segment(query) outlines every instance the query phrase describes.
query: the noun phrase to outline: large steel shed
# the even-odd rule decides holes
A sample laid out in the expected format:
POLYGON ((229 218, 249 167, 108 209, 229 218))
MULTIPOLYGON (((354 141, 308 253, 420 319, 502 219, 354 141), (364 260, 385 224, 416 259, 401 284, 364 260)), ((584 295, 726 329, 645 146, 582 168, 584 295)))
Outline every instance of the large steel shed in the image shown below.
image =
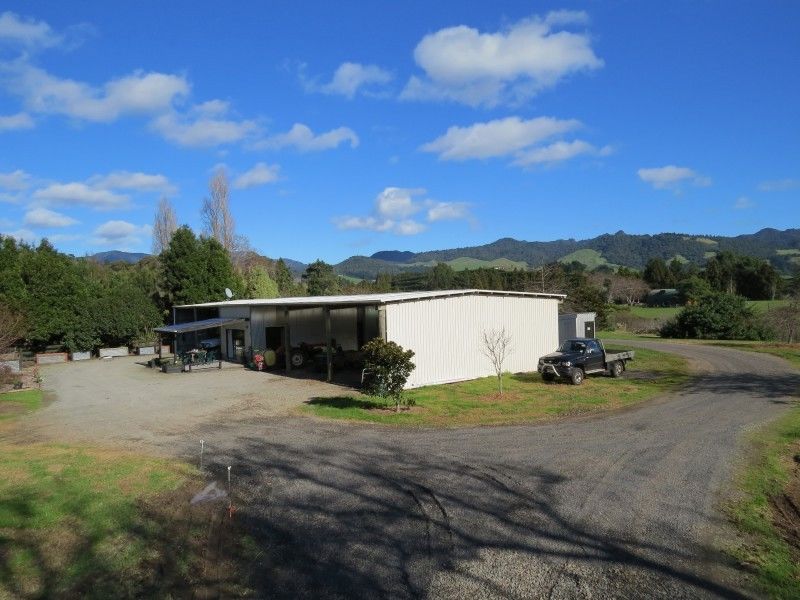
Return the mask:
POLYGON ((493 368, 483 352, 483 332, 504 328, 512 337, 511 350, 504 367, 511 372, 534 371, 540 356, 553 351, 558 346, 558 306, 564 295, 469 289, 353 295, 236 300, 182 306, 175 309, 175 321, 189 321, 192 315, 216 310, 219 318, 240 320, 238 325, 220 327, 219 332, 224 354, 233 359, 232 339, 243 339, 246 346, 252 348, 268 348, 268 339, 279 335, 284 348, 291 348, 303 342, 322 341, 327 347, 327 379, 332 377, 331 355, 334 347, 356 350, 372 338, 380 337, 414 351, 415 369, 408 380, 408 388, 466 380, 491 375, 493 368))

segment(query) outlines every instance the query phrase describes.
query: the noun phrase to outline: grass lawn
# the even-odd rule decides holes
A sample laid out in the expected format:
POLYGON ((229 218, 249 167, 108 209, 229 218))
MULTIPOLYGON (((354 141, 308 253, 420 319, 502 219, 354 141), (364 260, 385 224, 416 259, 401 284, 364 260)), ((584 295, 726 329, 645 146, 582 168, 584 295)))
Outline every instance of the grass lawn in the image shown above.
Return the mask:
MULTIPOLYGON (((206 484, 190 465, 155 458, 95 448, 47 444, 17 444, 0 440, 0 598, 88 597, 93 598, 130 597, 182 597, 208 586, 211 579, 219 595, 238 595, 242 588, 224 575, 221 588, 218 581, 220 567, 238 573, 228 559, 220 559, 210 571, 207 557, 210 550, 209 532, 216 517, 216 532, 221 538, 223 526, 234 527, 216 513, 226 514, 224 506, 207 504, 190 507, 188 499, 206 484)), ((20 403, 32 409, 42 403, 40 390, 0 394, 0 403, 20 403)), ((241 555, 238 536, 228 535, 229 540, 220 547, 236 559, 241 555)))
POLYGON ((459 383, 426 387, 411 390, 406 394, 416 403, 411 409, 397 413, 378 399, 366 396, 325 398, 313 399, 301 409, 316 416, 398 425, 429 426, 463 426, 485 424, 506 424, 541 421, 568 415, 576 415, 620 408, 649 399, 658 394, 684 383, 689 375, 686 360, 674 355, 637 348, 636 357, 621 380, 600 376, 589 376, 581 387, 562 382, 544 383, 538 373, 504 374, 504 394, 500 397, 497 392, 497 378, 490 377, 459 383))
POLYGON ((11 419, 23 413, 35 410, 40 407, 42 400, 42 392, 37 389, 31 389, 4 393, 0 394, 0 421, 11 419))
POLYGON ((729 513, 741 533, 741 541, 729 550, 742 563, 753 568, 767 598, 800 598, 800 547, 797 536, 800 526, 797 513, 792 510, 791 501, 796 507, 800 499, 800 407, 795 407, 791 412, 753 436, 754 458, 737 479, 742 496, 729 507, 729 513))

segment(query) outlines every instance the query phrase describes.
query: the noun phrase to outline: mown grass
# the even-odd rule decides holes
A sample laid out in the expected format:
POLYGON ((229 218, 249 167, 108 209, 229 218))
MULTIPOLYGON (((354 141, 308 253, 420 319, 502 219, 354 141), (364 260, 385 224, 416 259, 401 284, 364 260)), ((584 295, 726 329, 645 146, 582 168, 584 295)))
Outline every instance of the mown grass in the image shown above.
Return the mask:
POLYGON ((0 421, 11 419, 23 413, 33 411, 39 408, 42 402, 42 394, 41 390, 35 389, 24 390, 4 393, 0 394, 0 421))
POLYGON ((636 349, 636 357, 621 380, 598 376, 589 376, 581 387, 560 382, 548 383, 543 381, 538 373, 503 374, 504 393, 501 397, 497 392, 497 378, 490 377, 459 383, 426 387, 408 391, 406 395, 416 403, 411 409, 398 413, 376 398, 367 396, 324 398, 315 398, 305 405, 302 410, 321 417, 399 425, 450 427, 455 426, 508 424, 541 421, 568 415, 579 415, 625 407, 648 399, 682 384, 688 379, 688 366, 683 358, 666 353, 636 349))
MULTIPOLYGON (((186 596, 196 584, 204 584, 201 566, 210 515, 188 511, 188 493, 201 488, 202 481, 195 469, 183 463, 97 448, 47 444, 19 444, 0 440, 0 598, 88 597, 93 598, 186 596)), ((0 394, 0 403, 20 403, 30 411, 41 405, 41 391, 0 394)), ((6 430, 14 425, 13 421, 6 421, 6 430)))
POLYGON ((741 491, 740 497, 729 507, 729 513, 742 535, 742 539, 730 549, 731 554, 745 565, 753 568, 766 597, 791 599, 800 598, 800 548, 791 548, 775 523, 773 501, 787 490, 792 470, 798 470, 792 464, 794 456, 800 452, 800 407, 794 407, 791 412, 752 436, 754 458, 738 477, 738 486, 741 491))

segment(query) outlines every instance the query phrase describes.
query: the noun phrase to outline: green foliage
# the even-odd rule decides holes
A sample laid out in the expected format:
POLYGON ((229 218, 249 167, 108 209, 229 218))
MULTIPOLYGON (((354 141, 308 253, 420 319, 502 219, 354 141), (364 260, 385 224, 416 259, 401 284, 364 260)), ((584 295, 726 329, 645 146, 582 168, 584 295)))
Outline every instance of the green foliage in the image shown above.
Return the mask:
POLYGON ((663 326, 660 333, 662 337, 705 339, 746 340, 768 339, 769 334, 755 316, 753 309, 747 305, 745 298, 725 293, 716 292, 702 297, 697 304, 685 307, 675 318, 663 326))
POLYGON ((339 277, 335 272, 333 266, 320 260, 318 260, 308 266, 302 277, 306 284, 309 296, 335 295, 341 292, 341 283, 339 277))
POLYGON ((452 289, 455 281, 455 273, 452 267, 445 263, 437 263, 429 273, 428 276, 428 285, 430 290, 445 290, 452 289))
POLYGON ((297 284, 295 282, 294 276, 282 258, 275 263, 275 276, 274 278, 279 290, 279 295, 283 297, 300 295, 297 284))
POLYGON ((774 299, 781 287, 781 277, 775 268, 767 261, 756 257, 739 255, 728 251, 724 251, 709 259, 705 271, 705 278, 714 290, 730 293, 737 293, 753 300, 759 300, 774 299))
POLYGON ((256 298, 274 298, 279 297, 280 293, 278 285, 269 275, 266 269, 260 265, 255 265, 246 271, 244 275, 244 297, 253 299, 256 298))
POLYGON ((236 276, 228 253, 217 240, 210 238, 197 238, 189 227, 183 226, 176 230, 168 247, 161 255, 162 278, 166 299, 166 305, 168 309, 175 305, 198 303, 219 300, 224 297, 224 288, 229 288, 240 291, 243 286, 240 279, 236 276))
POLYGON ((371 374, 367 388, 367 392, 380 397, 392 399, 395 403, 397 411, 404 400, 403 390, 410 374, 416 367, 412 361, 414 354, 413 350, 405 350, 394 342, 388 342, 380 338, 376 338, 365 344, 362 349, 365 360, 365 367, 371 374))

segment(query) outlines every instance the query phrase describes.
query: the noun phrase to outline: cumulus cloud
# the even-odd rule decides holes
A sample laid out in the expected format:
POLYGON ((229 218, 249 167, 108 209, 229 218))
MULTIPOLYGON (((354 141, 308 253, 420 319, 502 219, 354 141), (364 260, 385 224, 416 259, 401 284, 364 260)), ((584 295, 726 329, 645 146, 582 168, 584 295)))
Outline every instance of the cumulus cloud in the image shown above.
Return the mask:
POLYGON ((9 11, 0 14, 0 43, 28 49, 53 47, 62 42, 62 36, 58 35, 46 22, 33 19, 27 19, 9 11))
POLYGON ((141 172, 115 171, 106 175, 95 175, 87 181, 95 187, 103 189, 121 189, 145 192, 152 192, 166 194, 174 194, 176 191, 176 187, 170 183, 169 179, 164 175, 160 174, 149 174, 141 172))
POLYGON ((463 127, 456 126, 450 127, 444 135, 420 147, 421 151, 438 153, 440 160, 449 160, 460 161, 472 159, 485 159, 509 156, 514 157, 513 165, 525 167, 545 163, 554 163, 567 160, 583 154, 603 156, 612 152, 609 146, 599 148, 583 140, 576 139, 571 141, 559 140, 547 145, 540 145, 543 141, 574 131, 583 125, 575 119, 558 119, 550 117, 541 117, 525 120, 514 116, 463 127))
POLYGON ((340 65, 335 72, 330 82, 320 86, 309 84, 310 89, 333 95, 341 95, 351 99, 362 89, 385 85, 394 78, 390 72, 375 65, 366 65, 350 62, 345 62, 340 65))
POLYGON ((359 146, 359 138, 353 130, 347 127, 341 127, 316 135, 306 124, 296 123, 288 132, 267 137, 252 144, 253 149, 278 149, 286 147, 290 147, 303 152, 321 151, 335 148, 342 144, 349 142, 351 149, 359 146))
POLYGON ((650 184, 656 189, 668 189, 679 190, 683 184, 689 184, 702 187, 712 184, 710 178, 700 175, 690 168, 671 165, 666 166, 654 168, 642 168, 637 171, 639 178, 643 181, 650 184))
POLYGON ((260 128, 254 120, 241 120, 212 116, 206 114, 190 115, 182 115, 172 112, 156 117, 151 123, 151 128, 168 140, 181 146, 196 147, 207 147, 238 142, 255 134, 260 128))
POLYGON ((501 31, 485 33, 464 25, 446 28, 425 36, 415 48, 414 59, 425 75, 411 76, 400 97, 409 100, 450 100, 473 106, 494 106, 501 103, 525 101, 545 89, 555 85, 566 76, 575 72, 601 68, 604 63, 593 53, 589 33, 570 31, 565 28, 586 25, 589 19, 585 12, 573 11, 550 12, 544 18, 536 16, 520 21, 501 31))
POLYGON ((238 176, 233 181, 233 187, 237 189, 246 189, 276 182, 279 178, 280 167, 277 165, 269 165, 263 162, 259 162, 254 167, 238 176))
POLYGON ((421 188, 409 188, 387 187, 375 197, 372 214, 365 216, 347 216, 336 218, 334 222, 338 228, 343 230, 360 229, 378 232, 389 232, 401 235, 415 235, 425 230, 428 226, 419 220, 418 215, 424 212, 428 224, 438 221, 468 218, 468 204, 461 202, 442 202, 421 198, 427 191, 421 188))
POLYGON ((0 132, 26 129, 30 129, 34 127, 35 123, 32 117, 25 112, 20 112, 12 115, 0 115, 0 132))
POLYGON ((434 202, 427 210, 427 221, 432 222, 447 220, 455 220, 467 218, 469 215, 469 204, 462 202, 434 202))
POLYGON ((123 207, 128 204, 128 196, 119 194, 107 189, 93 187, 83 182, 70 182, 68 183, 54 183, 35 191, 32 196, 34 200, 57 205, 67 205, 78 204, 97 209, 111 209, 123 207))
POLYGON ((758 187, 759 191, 766 192, 776 192, 787 191, 800 188, 800 179, 785 178, 785 179, 762 181, 758 187))
POLYGON ((188 95, 190 88, 188 81, 182 76, 153 72, 136 71, 132 74, 108 81, 102 87, 96 87, 83 82, 57 77, 24 61, 18 62, 5 68, 8 90, 21 98, 28 111, 43 114, 57 114, 80 120, 95 122, 112 122, 124 115, 160 113, 170 108, 175 100, 188 95))
POLYGON ((463 127, 455 126, 450 127, 445 134, 421 147, 421 151, 437 153, 442 160, 455 160, 482 159, 510 155, 550 137, 568 132, 581 126, 580 122, 574 119, 564 120, 548 117, 542 117, 526 120, 515 116, 463 127))
POLYGON ((11 231, 4 231, 0 232, 5 236, 13 238, 20 242, 32 244, 38 240, 38 236, 32 231, 28 229, 23 228, 11 231))
POLYGON ((152 233, 152 227, 148 225, 144 225, 138 226, 123 220, 110 220, 97 227, 94 231, 94 238, 93 243, 100 246, 113 245, 116 247, 132 247, 140 245, 143 238, 149 237, 152 233))
POLYGON ((18 170, 6 173, 0 173, 0 189, 12 191, 21 191, 27 189, 30 185, 31 176, 23 170, 16 169, 18 170))
POLYGON ((33 227, 50 228, 54 228, 67 227, 78 223, 77 220, 66 215, 44 208, 35 208, 30 210, 25 214, 24 221, 25 224, 33 227))
POLYGON ((613 151, 609 145, 599 148, 583 140, 577 140, 570 141, 558 141, 546 146, 535 148, 518 154, 516 159, 513 164, 520 166, 529 166, 547 163, 551 164, 571 159, 577 156, 582 155, 607 156, 613 151))

